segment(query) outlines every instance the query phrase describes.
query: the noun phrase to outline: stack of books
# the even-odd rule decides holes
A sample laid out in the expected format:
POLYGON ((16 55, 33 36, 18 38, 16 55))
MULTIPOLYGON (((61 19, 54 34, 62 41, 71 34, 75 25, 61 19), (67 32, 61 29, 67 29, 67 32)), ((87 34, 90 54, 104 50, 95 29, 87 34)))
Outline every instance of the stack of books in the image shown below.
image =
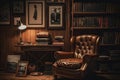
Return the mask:
POLYGON ((62 36, 56 36, 55 35, 53 44, 64 45, 64 37, 62 36))
POLYGON ((51 36, 48 32, 40 32, 36 34, 36 40, 37 44, 47 44, 47 45, 52 43, 51 36))

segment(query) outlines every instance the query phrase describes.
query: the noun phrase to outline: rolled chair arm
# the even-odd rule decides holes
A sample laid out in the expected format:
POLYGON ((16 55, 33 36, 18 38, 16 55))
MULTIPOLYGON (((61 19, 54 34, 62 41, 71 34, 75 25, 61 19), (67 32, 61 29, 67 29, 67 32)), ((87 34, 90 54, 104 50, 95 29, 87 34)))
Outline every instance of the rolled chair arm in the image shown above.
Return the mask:
POLYGON ((61 51, 56 51, 54 54, 54 56, 56 60, 68 58, 73 58, 74 56, 74 52, 61 51))

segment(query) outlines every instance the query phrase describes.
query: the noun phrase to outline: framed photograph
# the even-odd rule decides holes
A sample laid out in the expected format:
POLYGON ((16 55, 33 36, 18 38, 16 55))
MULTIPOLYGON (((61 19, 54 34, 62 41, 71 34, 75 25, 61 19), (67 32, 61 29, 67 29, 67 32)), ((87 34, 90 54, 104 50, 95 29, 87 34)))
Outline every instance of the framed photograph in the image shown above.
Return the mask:
POLYGON ((19 17, 14 17, 14 25, 20 25, 20 22, 21 18, 19 17))
POLYGON ((13 14, 24 14, 25 10, 25 1, 23 0, 14 0, 13 3, 13 14))
POLYGON ((19 61, 17 67, 16 76, 26 76, 27 74, 28 61, 19 61))
POLYGON ((14 73, 16 72, 18 62, 20 59, 21 55, 7 55, 7 72, 14 73))
POLYGON ((63 29, 64 28, 63 24, 64 20, 63 22, 64 19, 63 6, 62 4, 56 4, 58 5, 54 4, 51 4, 53 5, 49 5, 48 7, 49 11, 48 9, 49 12, 48 17, 49 15, 48 28, 51 29, 63 29))
POLYGON ((1 5, 0 10, 0 25, 9 25, 10 23, 10 6, 9 2, 3 1, 1 1, 0 4, 1 5))
POLYGON ((36 28, 34 27, 44 28, 45 26, 45 0, 28 0, 26 3, 26 23, 27 27, 31 27, 36 28))

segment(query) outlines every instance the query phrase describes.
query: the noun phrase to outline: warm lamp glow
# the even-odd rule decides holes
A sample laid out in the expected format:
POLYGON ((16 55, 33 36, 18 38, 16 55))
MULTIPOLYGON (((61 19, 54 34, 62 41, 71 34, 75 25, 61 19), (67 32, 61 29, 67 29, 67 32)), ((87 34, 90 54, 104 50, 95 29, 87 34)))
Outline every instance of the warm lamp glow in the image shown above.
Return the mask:
POLYGON ((22 22, 21 25, 17 28, 20 30, 25 30, 27 28, 25 24, 24 26, 22 22))

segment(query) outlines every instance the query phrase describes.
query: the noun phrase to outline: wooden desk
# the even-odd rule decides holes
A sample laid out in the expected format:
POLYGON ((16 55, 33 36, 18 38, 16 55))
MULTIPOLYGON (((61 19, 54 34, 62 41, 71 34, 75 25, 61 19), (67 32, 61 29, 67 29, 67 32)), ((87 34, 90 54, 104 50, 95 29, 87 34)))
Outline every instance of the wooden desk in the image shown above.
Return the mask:
POLYGON ((26 52, 26 51, 30 51, 28 52, 33 51, 54 51, 63 50, 64 45, 47 45, 33 44, 28 44, 24 45, 16 45, 16 47, 20 47, 21 49, 22 50, 26 52))
POLYGON ((63 50, 64 45, 57 45, 59 44, 55 45, 56 44, 52 45, 47 45, 33 44, 28 44, 24 45, 16 45, 16 47, 20 47, 23 52, 24 50, 25 54, 20 54, 25 57, 23 59, 28 61, 31 62, 36 62, 38 64, 43 64, 48 61, 51 62, 52 61, 53 63, 55 59, 54 58, 54 53, 53 55, 54 52, 59 50, 63 50))

